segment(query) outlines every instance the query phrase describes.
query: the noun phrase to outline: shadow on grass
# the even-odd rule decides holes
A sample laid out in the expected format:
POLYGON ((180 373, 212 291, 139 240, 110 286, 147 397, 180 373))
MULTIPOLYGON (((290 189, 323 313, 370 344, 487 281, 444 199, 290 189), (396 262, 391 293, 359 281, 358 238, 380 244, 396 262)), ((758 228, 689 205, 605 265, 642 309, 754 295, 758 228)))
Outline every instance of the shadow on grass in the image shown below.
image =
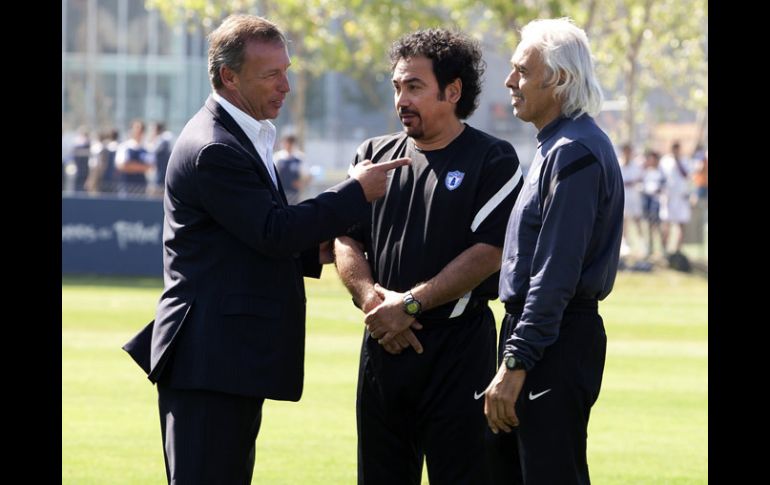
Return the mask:
POLYGON ((62 287, 67 286, 109 286, 129 288, 150 288, 162 290, 163 286, 163 279, 160 277, 126 277, 93 275, 62 275, 62 287))

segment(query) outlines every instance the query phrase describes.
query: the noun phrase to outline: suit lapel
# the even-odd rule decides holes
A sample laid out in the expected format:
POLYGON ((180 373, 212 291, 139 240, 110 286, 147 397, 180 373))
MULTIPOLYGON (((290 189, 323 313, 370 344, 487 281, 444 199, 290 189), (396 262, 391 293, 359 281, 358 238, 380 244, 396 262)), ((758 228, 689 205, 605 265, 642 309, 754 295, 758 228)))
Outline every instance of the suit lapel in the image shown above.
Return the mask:
MULTIPOLYGON (((266 185, 270 188, 274 199, 278 201, 281 206, 286 207, 288 204, 282 189, 277 190, 267 169, 264 162, 257 152, 252 142, 238 124, 221 105, 210 96, 206 101, 206 107, 225 128, 233 135, 252 158, 252 161, 258 172, 264 180, 266 185)), ((276 178, 280 189, 280 182, 276 171, 276 178)))

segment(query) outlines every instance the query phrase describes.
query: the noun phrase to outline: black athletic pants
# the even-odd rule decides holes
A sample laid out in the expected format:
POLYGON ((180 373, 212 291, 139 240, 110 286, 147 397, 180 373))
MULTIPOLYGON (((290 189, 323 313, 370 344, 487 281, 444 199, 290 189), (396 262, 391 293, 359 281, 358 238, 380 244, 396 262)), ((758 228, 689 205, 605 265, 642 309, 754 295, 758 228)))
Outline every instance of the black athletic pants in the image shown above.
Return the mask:
MULTIPOLYGON (((565 311, 558 340, 545 350, 543 357, 528 374, 516 404, 516 410, 520 425, 510 433, 501 432, 497 435, 487 431, 492 478, 495 484, 555 485, 590 484, 586 453, 587 429, 591 407, 598 397, 603 373, 606 349, 606 336, 602 319, 595 310, 565 311)), ((505 343, 518 322, 518 315, 506 314, 501 330, 500 346, 498 351, 500 358, 505 343)))
POLYGON ((496 331, 492 311, 486 305, 467 318, 463 316, 424 328, 415 333, 425 349, 420 356, 410 347, 396 355, 390 354, 365 332, 360 361, 357 406, 358 442, 358 483, 362 485, 417 485, 421 483, 422 463, 425 456, 430 484, 435 485, 487 485, 489 481, 485 452, 485 438, 486 420, 483 413, 483 391, 494 376, 496 331))

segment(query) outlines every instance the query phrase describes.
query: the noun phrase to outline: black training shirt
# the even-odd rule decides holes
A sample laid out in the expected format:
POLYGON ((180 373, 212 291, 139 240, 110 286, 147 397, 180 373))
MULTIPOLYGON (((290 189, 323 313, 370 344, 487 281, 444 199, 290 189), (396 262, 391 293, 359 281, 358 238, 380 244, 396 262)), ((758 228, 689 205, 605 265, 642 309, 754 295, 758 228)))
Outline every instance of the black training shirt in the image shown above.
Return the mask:
MULTIPOLYGON (((369 139, 359 147, 353 165, 370 158, 374 163, 405 157, 411 157, 412 164, 390 171, 388 188, 384 197, 373 202, 371 223, 354 228, 349 235, 364 243, 374 280, 384 287, 394 291, 403 292, 433 277, 462 252, 477 243, 485 243, 499 247, 503 246, 506 224, 514 202, 522 184, 522 178, 516 153, 510 144, 465 124, 464 130, 447 146, 439 150, 424 151, 417 148, 413 140, 403 132, 369 139)), ((495 273, 464 297, 425 312, 422 318, 446 318, 460 316, 472 299, 496 299, 499 273, 495 273)))

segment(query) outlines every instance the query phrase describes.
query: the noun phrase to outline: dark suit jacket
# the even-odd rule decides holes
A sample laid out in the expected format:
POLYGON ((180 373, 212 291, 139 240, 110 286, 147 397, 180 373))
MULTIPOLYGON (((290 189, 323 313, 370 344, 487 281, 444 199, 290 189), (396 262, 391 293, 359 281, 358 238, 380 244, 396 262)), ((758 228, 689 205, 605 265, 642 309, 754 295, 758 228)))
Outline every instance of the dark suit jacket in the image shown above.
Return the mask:
POLYGON ((287 206, 283 191, 276 190, 264 165, 249 139, 229 114, 210 97, 180 134, 169 162, 164 200, 164 289, 153 321, 123 347, 155 382, 162 378, 165 385, 182 389, 201 389, 280 400, 298 400, 302 393, 305 332, 305 297, 303 275, 319 277, 318 243, 344 233, 352 224, 367 219, 370 209, 359 183, 352 178, 297 206, 287 206))

